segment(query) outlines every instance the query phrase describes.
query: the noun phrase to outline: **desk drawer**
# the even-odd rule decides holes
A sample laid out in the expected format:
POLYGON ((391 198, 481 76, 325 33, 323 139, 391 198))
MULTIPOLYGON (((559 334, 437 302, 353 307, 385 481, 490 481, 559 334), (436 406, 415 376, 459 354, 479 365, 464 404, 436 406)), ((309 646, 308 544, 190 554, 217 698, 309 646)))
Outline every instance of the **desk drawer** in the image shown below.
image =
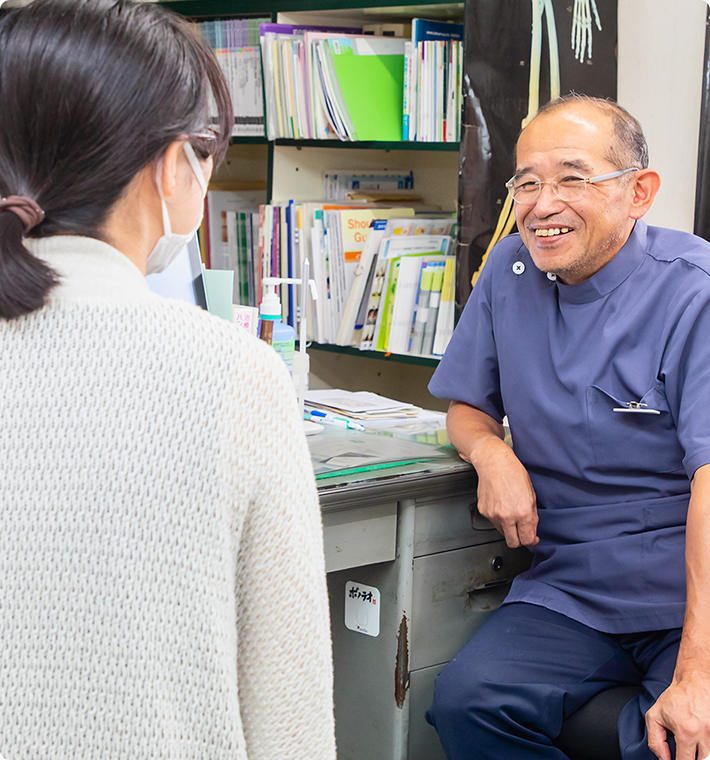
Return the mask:
POLYGON ((372 506, 323 512, 324 544, 326 572, 330 572, 394 560, 396 552, 397 516, 397 501, 372 506))
POLYGON ((490 612, 498 608, 503 601, 513 577, 529 567, 532 554, 526 549, 509 549, 502 541, 416 558, 414 562, 410 671, 448 661, 483 623, 490 612))
POLYGON ((457 497, 417 502, 415 517, 415 537, 414 556, 419 556, 497 541, 502 538, 491 522, 481 516, 476 509, 476 492, 471 492, 457 497))

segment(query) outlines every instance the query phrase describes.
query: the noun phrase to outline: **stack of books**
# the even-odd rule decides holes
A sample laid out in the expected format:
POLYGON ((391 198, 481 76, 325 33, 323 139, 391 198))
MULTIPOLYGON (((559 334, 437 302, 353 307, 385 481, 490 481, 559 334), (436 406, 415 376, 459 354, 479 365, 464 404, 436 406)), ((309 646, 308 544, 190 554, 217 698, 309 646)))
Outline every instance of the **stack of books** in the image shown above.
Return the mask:
POLYGON ((463 42, 464 25, 415 18, 412 22, 412 39, 406 45, 405 60, 403 112, 403 139, 415 141, 456 142, 460 141, 460 117, 462 102, 463 42))
POLYGON ((255 259, 259 236, 259 210, 265 201, 266 191, 249 191, 209 190, 205 202, 205 219, 201 231, 201 248, 205 265, 209 269, 230 270, 235 271, 234 292, 234 303, 255 306, 259 303, 261 289, 255 259))
MULTIPOLYGON (((261 63, 261 50, 259 44, 259 26, 268 19, 259 18, 241 19, 215 20, 194 24, 197 33, 201 35, 214 50, 219 64, 227 81, 235 112, 235 122, 232 136, 265 136, 261 63)), ((213 116, 216 116, 216 106, 212 105, 213 116)))
MULTIPOLYGON (((309 259, 311 277, 316 282, 317 301, 309 301, 308 338, 318 343, 358 347, 366 350, 431 357, 442 356, 454 329, 455 264, 453 252, 455 227, 453 215, 422 218, 409 206, 386 207, 343 201, 264 204, 262 191, 213 191, 207 197, 205 255, 207 267, 235 271, 234 302, 246 306, 258 306, 262 296, 261 282, 264 277, 299 277, 304 260, 309 259)), ((295 327, 298 323, 299 290, 287 283, 280 290, 284 322, 295 327)))
POLYGON ((396 25, 381 34, 368 34, 357 28, 310 27, 282 24, 262 24, 260 28, 267 116, 268 139, 339 139, 345 141, 458 141, 460 136, 463 25, 414 18, 411 27, 411 39, 390 34, 404 33, 405 25, 396 25))
POLYGON ((360 349, 421 356, 442 356, 454 328, 456 262, 453 253, 455 226, 454 219, 417 219, 392 219, 373 223, 360 260, 360 272, 353 285, 337 342, 342 345, 357 345, 360 349))

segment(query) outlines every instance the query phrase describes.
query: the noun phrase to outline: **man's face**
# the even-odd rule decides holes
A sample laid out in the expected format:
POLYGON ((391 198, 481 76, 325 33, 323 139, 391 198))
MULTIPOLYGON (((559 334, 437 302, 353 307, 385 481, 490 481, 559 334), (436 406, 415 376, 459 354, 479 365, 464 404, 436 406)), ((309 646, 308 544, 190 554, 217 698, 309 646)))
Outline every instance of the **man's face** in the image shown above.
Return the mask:
MULTIPOLYGON (((573 202, 561 201, 548 185, 543 185, 540 195, 533 204, 515 203, 515 216, 519 232, 537 267, 542 271, 554 273, 566 284, 576 284, 589 278, 610 261, 626 242, 634 226, 634 219, 630 217, 634 173, 588 186, 582 198, 573 202)), ((567 172, 589 178, 629 167, 615 167, 606 156, 608 147, 614 139, 612 120, 606 113, 588 104, 571 104, 544 114, 533 120, 521 135, 518 142, 516 175, 531 174, 543 181, 564 177, 567 172)))

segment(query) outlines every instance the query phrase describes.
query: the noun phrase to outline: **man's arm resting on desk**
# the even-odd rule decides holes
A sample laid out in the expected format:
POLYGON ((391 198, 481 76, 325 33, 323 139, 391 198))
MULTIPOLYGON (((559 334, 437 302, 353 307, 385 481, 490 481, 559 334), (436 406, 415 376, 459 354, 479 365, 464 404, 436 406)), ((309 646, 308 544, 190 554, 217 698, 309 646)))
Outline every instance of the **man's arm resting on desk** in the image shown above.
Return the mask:
POLYGON ((514 548, 523 545, 535 545, 538 541, 536 531, 538 520, 535 494, 527 472, 508 445, 504 443, 504 431, 502 426, 488 415, 463 402, 452 401, 447 414, 447 430, 450 440, 462 458, 473 465, 478 475, 478 509, 481 515, 490 520, 505 538, 508 546, 514 548))
POLYGON ((693 479, 686 531, 686 557, 687 601, 684 626, 673 682, 646 714, 650 750, 662 760, 671 760, 671 754, 666 741, 666 731, 672 731, 677 747, 674 760, 705 760, 710 754, 710 464, 697 470, 693 479))

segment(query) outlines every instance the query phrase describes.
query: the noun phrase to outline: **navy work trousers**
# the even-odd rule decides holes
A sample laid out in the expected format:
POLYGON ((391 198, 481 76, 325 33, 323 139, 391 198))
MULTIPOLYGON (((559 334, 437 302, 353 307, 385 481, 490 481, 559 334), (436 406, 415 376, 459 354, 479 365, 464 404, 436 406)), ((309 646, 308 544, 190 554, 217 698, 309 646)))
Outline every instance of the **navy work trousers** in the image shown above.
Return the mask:
POLYGON ((602 690, 624 684, 642 686, 642 694, 624 707, 619 720, 620 744, 624 760, 656 760, 647 745, 644 714, 672 680, 682 629, 630 634, 605 634, 545 608, 525 603, 516 603, 500 607, 437 677, 433 702, 426 718, 436 729, 448 760, 564 760, 567 756, 552 744, 560 732, 563 720, 602 690))

